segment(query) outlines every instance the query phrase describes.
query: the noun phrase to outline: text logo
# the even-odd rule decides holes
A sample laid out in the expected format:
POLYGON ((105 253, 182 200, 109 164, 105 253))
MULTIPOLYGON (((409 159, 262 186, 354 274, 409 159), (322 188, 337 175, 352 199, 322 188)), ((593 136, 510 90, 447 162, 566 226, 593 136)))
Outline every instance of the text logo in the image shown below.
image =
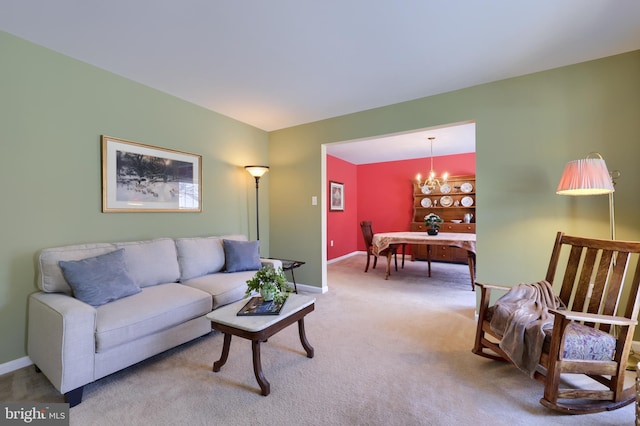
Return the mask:
POLYGON ((1 410, 0 413, 0 420, 3 420, 2 425, 24 425, 69 426, 69 404, 63 403, 0 403, 1 410))

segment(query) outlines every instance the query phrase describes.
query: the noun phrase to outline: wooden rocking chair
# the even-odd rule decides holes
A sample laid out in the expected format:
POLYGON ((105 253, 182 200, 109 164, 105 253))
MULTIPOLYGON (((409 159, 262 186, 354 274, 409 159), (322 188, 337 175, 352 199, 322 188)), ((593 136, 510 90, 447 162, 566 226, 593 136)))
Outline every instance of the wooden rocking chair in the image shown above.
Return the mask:
MULTIPOLYGON (((640 263, 637 258, 640 251, 640 242, 614 241, 567 236, 560 232, 556 238, 545 280, 553 285, 557 274, 565 273, 558 283, 561 287, 559 297, 567 308, 559 310, 549 309, 554 318, 552 329, 547 330, 541 356, 533 377, 544 383, 544 396, 539 400, 542 405, 558 411, 574 414, 593 413, 620 408, 635 400, 635 383, 625 389, 625 374, 639 308, 640 263), (583 374, 595 381, 593 390, 571 387, 561 388, 561 376, 568 373, 583 374), (611 351, 604 357, 595 355, 603 346, 603 339, 607 339, 611 351), (628 283, 624 281, 629 264, 636 265, 634 276, 628 283), (567 259, 567 264, 560 268, 560 259, 567 259), (628 290, 623 297, 623 290, 626 285, 628 290), (597 344, 589 349, 584 346, 597 344), (619 306, 621 298, 626 300, 619 306)), ((491 329, 490 322, 493 310, 489 305, 492 290, 497 289, 508 291, 508 287, 476 283, 481 289, 478 323, 473 353, 489 358, 512 362, 499 344, 502 337, 491 329)))

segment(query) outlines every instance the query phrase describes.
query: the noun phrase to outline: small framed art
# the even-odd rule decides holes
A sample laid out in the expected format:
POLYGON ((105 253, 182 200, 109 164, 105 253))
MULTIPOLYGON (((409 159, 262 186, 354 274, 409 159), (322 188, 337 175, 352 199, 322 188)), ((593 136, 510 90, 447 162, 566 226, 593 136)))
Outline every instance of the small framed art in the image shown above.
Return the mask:
POLYGON ((184 152, 152 146, 110 137, 103 135, 101 139, 102 147, 102 212, 201 212, 201 156, 184 152))
POLYGON ((338 182, 330 181, 330 211, 344 211, 344 184, 338 182))

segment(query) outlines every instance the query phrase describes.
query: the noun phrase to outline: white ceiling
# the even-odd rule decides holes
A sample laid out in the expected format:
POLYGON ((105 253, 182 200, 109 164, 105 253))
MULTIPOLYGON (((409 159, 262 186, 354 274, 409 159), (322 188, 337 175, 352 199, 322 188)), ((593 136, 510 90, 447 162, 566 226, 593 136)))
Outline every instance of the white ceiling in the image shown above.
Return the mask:
POLYGON ((348 141, 335 143, 327 145, 327 153, 356 165, 430 157, 431 155, 431 143, 428 138, 433 136, 433 157, 455 154, 475 152, 475 123, 469 123, 457 123, 441 127, 424 129, 412 132, 371 138, 355 141, 348 141))
POLYGON ((395 0, 252 0, 232 1, 210 0, 0 0, 0 29, 43 46, 265 130, 270 131, 584 61, 640 49, 640 0, 420 0, 402 2, 395 0))

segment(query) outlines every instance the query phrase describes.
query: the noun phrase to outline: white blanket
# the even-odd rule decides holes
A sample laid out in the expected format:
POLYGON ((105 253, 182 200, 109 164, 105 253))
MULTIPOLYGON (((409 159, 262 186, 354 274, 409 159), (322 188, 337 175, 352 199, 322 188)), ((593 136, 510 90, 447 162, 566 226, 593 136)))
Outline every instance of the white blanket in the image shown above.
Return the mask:
POLYGON ((519 369, 532 377, 538 364, 544 340, 544 329, 553 326, 553 316, 548 309, 565 309, 564 303, 554 294, 551 284, 546 281, 530 284, 520 284, 512 288, 504 295, 496 301, 492 318, 490 324, 492 330, 502 336, 499 346, 519 369))

